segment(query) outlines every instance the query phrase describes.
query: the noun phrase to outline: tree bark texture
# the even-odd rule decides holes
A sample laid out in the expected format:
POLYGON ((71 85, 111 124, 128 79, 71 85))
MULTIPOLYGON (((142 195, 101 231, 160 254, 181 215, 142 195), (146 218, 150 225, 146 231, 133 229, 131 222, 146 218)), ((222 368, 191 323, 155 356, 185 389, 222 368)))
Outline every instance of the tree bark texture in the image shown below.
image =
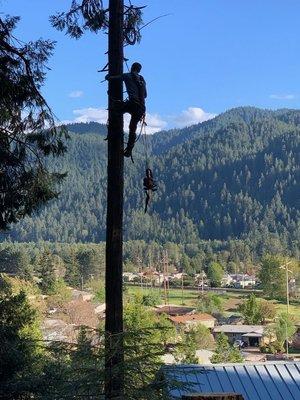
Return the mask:
MULTIPOLYGON (((105 399, 113 399, 122 398, 123 390, 123 312, 122 289, 123 235, 123 198, 124 178, 123 171, 124 167, 123 144, 123 114, 117 111, 116 102, 123 100, 123 84, 121 79, 109 80, 108 86, 109 108, 108 143, 107 186, 107 220, 106 243, 106 319, 105 323, 106 339, 106 368, 105 399)), ((109 34, 108 38, 109 44, 108 56, 109 76, 122 75, 123 71, 123 22, 124 0, 109 0, 109 34)))

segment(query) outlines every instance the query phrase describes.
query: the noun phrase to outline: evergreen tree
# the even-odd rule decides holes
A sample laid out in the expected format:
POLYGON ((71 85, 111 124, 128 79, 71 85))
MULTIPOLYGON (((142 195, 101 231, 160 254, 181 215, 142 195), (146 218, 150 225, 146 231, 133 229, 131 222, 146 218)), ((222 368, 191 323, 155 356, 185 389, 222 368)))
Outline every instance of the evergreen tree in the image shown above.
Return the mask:
POLYGON ((259 324, 261 323, 263 319, 262 310, 260 307, 260 303, 257 301, 256 297, 253 293, 239 306, 239 310, 245 321, 245 324, 254 325, 259 324))
POLYGON ((80 287, 81 284, 80 267, 79 263, 77 258, 76 251, 72 249, 65 260, 66 270, 65 281, 70 285, 76 287, 80 287))
POLYGON ((84 280, 90 279, 92 277, 99 277, 100 273, 100 269, 99 260, 98 260, 96 251, 93 249, 85 249, 83 248, 78 251, 76 256, 78 263, 80 276, 84 278, 84 280))
MULTIPOLYGON (((238 271, 242 262, 246 269, 252 264, 251 252, 260 257, 268 252, 273 255, 288 252, 299 258, 299 240, 300 236, 298 191, 299 181, 298 171, 300 163, 300 141, 299 126, 291 121, 299 119, 299 111, 286 110, 281 113, 250 108, 237 108, 220 115, 214 119, 186 129, 157 134, 149 137, 149 145, 152 149, 155 173, 159 178, 159 189, 153 198, 151 215, 143 213, 143 193, 136 184, 143 164, 139 149, 141 144, 137 142, 136 163, 128 169, 125 179, 125 204, 124 235, 126 240, 138 240, 142 243, 154 241, 160 245, 169 242, 185 247, 184 251, 189 258, 188 267, 191 273, 197 270, 194 259, 201 240, 207 240, 231 243, 230 247, 232 272, 238 271), (294 114, 293 120, 285 117, 294 114)), ((98 124, 93 133, 87 123, 87 134, 83 133, 84 126, 80 126, 77 133, 75 125, 70 126, 72 140, 68 144, 68 153, 62 158, 49 162, 49 166, 69 172, 62 186, 60 197, 32 218, 27 218, 11 230, 10 237, 19 241, 46 240, 72 243, 77 242, 98 242, 105 239, 105 204, 106 156, 103 136, 98 133, 106 127, 98 124)), ((177 268, 182 260, 176 256, 176 251, 170 248, 170 259, 177 268)), ((202 267, 206 267, 212 261, 219 262, 225 267, 222 261, 215 258, 203 260, 202 267)), ((159 248, 153 248, 156 255, 159 248)))
POLYGON ((55 272, 55 266, 53 261, 53 257, 49 249, 45 248, 42 252, 37 259, 36 266, 37 272, 38 270, 40 280, 39 285, 43 293, 50 294, 54 292, 55 284, 57 278, 55 272))
POLYGON ((8 229, 9 225, 32 213, 38 206, 57 196, 55 184, 62 180, 63 174, 50 172, 46 166, 44 158, 49 155, 57 156, 63 154, 66 150, 63 139, 65 135, 62 129, 56 128, 53 114, 42 95, 40 90, 45 78, 46 63, 53 50, 54 42, 39 40, 35 42, 23 43, 15 38, 13 33, 20 18, 8 16, 0 19, 0 144, 0 182, 1 192, 0 215, 0 227, 2 231, 8 229))
POLYGON ((25 291, 13 292, 13 288, 9 279, 2 274, 0 277, 0 340, 1 344, 0 349, 0 377, 2 393, 9 393, 12 398, 30 398, 30 389, 35 383, 34 379, 42 364, 42 352, 38 342, 43 338, 39 329, 38 317, 36 312, 29 304, 26 296, 25 291), (21 397, 26 395, 29 397, 21 397))
POLYGON ((28 280, 32 279, 33 273, 33 267, 31 264, 29 256, 27 252, 24 248, 15 248, 13 245, 9 245, 0 251, 0 271, 5 273, 14 274, 18 275, 21 278, 28 279, 28 280))
POLYGON ((103 392, 104 352, 101 347, 93 345, 93 333, 88 331, 85 327, 81 327, 78 336, 76 350, 71 355, 71 361, 70 368, 73 372, 72 375, 73 381, 70 389, 74 394, 74 396, 101 396, 103 392))
POLYGON ((196 331, 192 329, 192 330, 183 333, 181 343, 177 344, 175 354, 175 359, 176 361, 181 363, 182 364, 198 364, 198 357, 196 356, 197 344, 196 335, 196 331))
POLYGON ((243 358, 239 350, 228 343, 228 338, 223 332, 217 335, 216 343, 216 347, 214 355, 211 358, 211 362, 214 363, 239 363, 243 362, 243 358))

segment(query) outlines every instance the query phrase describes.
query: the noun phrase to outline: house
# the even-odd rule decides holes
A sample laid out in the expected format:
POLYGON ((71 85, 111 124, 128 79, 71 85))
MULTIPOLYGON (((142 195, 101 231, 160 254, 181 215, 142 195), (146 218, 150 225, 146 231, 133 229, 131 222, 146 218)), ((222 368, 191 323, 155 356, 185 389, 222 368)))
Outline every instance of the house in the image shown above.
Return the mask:
POLYGON ((223 364, 201 365, 171 365, 165 366, 161 369, 162 379, 164 379, 167 389, 167 395, 170 400, 182 399, 186 396, 194 394, 211 396, 218 393, 224 395, 230 393, 240 394, 244 400, 300 400, 300 362, 266 362, 266 363, 244 364, 223 364))
POLYGON ((123 275, 123 281, 126 282, 132 282, 136 279, 134 278, 139 278, 138 274, 136 273, 128 272, 124 272, 123 275))
POLYGON ((230 276, 232 279, 231 285, 232 285, 237 288, 250 288, 255 286, 257 282, 257 281, 256 277, 254 275, 242 274, 231 274, 230 276))
POLYGON ((181 280, 188 276, 188 274, 183 272, 175 272, 171 275, 172 279, 178 280, 181 280))
POLYGON ((203 270, 201 273, 195 275, 195 282, 196 286, 202 287, 208 287, 208 283, 207 276, 203 270))
POLYGON ((213 329, 215 325, 216 319, 212 316, 209 314, 203 313, 195 314, 189 314, 178 316, 170 316, 169 318, 175 325, 176 326, 183 326, 187 329, 193 328, 194 327, 200 324, 210 329, 213 329))
POLYGON ((229 274, 224 274, 224 275, 221 281, 221 286, 224 287, 232 285, 233 281, 234 281, 233 277, 229 274))
POLYGON ((157 306, 155 311, 156 311, 157 314, 162 314, 164 313, 170 316, 179 316, 189 314, 195 312, 195 308, 188 307, 184 306, 173 305, 169 304, 171 305, 165 305, 157 306))
POLYGON ((251 347, 258 347, 264 344, 264 340, 263 336, 264 330, 264 326, 260 325, 222 325, 214 328, 213 332, 215 336, 216 334, 223 332, 228 338, 230 343, 234 343, 236 340, 240 340, 244 342, 251 347))

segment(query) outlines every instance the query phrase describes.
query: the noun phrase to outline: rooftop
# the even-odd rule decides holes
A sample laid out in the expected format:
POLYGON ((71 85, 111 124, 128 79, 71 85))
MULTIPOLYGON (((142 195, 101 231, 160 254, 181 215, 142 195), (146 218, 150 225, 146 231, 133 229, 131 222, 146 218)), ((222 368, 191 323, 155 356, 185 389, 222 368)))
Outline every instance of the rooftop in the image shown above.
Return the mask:
POLYGON ((171 315, 170 320, 176 323, 184 323, 196 321, 212 321, 216 320, 212 315, 204 313, 200 314, 191 314, 179 316, 172 316, 171 315))
POLYGON ((166 313, 166 314, 175 316, 180 315, 184 315, 192 312, 196 309, 194 308, 184 306, 168 305, 165 306, 157 306, 156 311, 156 312, 160 314, 162 313, 166 313))
POLYGON ((244 334, 255 333, 262 334, 264 330, 264 326, 260 325, 221 325, 214 328, 214 332, 217 333, 223 332, 226 333, 239 333, 244 334))
POLYGON ((233 392, 242 395, 245 400, 300 400, 300 363, 292 362, 266 362, 268 363, 244 364, 186 365, 179 365, 165 366, 162 371, 167 382, 170 399, 180 399, 184 395, 195 393, 220 393, 233 392))

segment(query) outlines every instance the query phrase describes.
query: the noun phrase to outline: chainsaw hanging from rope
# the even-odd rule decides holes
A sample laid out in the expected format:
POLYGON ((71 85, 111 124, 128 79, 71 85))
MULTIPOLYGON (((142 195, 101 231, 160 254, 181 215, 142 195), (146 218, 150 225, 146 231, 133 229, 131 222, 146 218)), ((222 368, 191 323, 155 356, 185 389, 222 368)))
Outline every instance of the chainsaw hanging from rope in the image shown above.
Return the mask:
POLYGON ((150 168, 146 168, 146 173, 144 178, 143 181, 144 190, 146 195, 144 212, 147 213, 149 203, 152 197, 152 193, 156 191, 157 191, 157 185, 153 177, 153 173, 151 169, 150 168))
POLYGON ((156 190, 157 192, 157 185, 155 180, 154 179, 152 169, 150 168, 149 155, 149 149, 146 128, 147 124, 145 120, 145 115, 142 120, 142 122, 140 136, 143 135, 143 142, 145 157, 146 167, 145 176, 143 179, 143 188, 146 195, 144 212, 147 213, 148 208, 152 195, 156 190))

